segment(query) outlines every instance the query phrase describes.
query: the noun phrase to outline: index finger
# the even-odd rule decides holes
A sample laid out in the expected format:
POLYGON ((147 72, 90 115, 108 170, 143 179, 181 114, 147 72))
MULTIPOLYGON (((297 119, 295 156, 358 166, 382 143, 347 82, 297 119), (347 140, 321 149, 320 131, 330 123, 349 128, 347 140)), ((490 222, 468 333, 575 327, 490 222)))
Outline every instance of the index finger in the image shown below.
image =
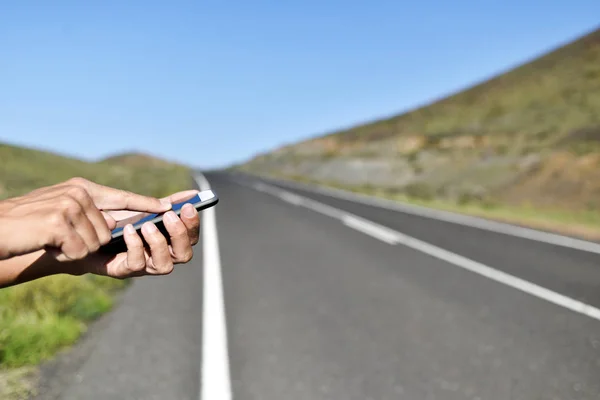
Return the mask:
POLYGON ((128 210, 135 211, 159 213, 167 211, 171 208, 171 202, 167 199, 162 200, 157 198, 141 195, 128 191, 109 187, 85 180, 78 180, 75 184, 83 186, 88 192, 93 199, 97 207, 103 210, 128 210))
POLYGON ((172 194, 169 196, 163 198, 160 200, 167 201, 168 201, 173 204, 173 203, 177 203, 181 201, 187 200, 191 198, 199 193, 199 190, 185 190, 187 191, 183 191, 172 194))

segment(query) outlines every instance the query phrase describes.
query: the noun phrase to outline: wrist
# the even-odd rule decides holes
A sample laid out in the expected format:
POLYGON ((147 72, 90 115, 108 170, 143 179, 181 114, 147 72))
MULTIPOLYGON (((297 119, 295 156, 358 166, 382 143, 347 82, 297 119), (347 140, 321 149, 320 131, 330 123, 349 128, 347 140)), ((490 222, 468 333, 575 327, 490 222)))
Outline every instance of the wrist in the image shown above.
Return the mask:
POLYGON ((90 272, 86 265, 85 260, 81 260, 71 261, 62 262, 55 260, 55 266, 54 264, 55 273, 60 274, 65 274, 75 276, 81 276, 86 274, 90 272))
POLYGON ((53 255, 43 250, 40 250, 35 252, 10 258, 5 260, 0 260, 0 288, 10 286, 27 282, 48 276, 66 273, 67 274, 82 274, 80 269, 76 265, 71 266, 61 265, 62 263, 57 262, 53 255))
POLYGON ((48 275, 64 274, 76 276, 83 275, 88 272, 85 268, 84 260, 66 261, 59 261, 56 256, 55 252, 51 250, 43 250, 41 255, 38 259, 38 264, 48 272, 48 275))

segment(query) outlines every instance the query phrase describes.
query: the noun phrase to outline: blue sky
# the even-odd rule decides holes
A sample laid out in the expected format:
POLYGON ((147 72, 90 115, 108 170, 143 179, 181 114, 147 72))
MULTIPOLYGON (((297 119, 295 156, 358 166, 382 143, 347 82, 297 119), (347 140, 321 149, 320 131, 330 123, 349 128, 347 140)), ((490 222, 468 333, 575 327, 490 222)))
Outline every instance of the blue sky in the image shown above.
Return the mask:
POLYGON ((0 2, 0 141, 22 144, 91 159, 129 150, 142 151, 201 167, 216 167, 243 160, 259 152, 315 135, 406 110, 497 73, 599 26, 600 1, 516 0, 402 2, 397 0, 372 0, 232 1, 222 4, 200 1, 22 1, 0 2))

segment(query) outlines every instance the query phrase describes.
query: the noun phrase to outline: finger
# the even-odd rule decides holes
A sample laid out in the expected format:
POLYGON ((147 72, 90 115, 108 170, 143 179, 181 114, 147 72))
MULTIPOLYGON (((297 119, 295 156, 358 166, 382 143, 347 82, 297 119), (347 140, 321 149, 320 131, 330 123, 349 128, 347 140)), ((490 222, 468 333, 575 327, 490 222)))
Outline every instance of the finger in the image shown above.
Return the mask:
POLYGON ((173 204, 187 200, 198 194, 200 192, 197 190, 186 190, 188 191, 184 191, 172 194, 169 196, 163 198, 160 200, 164 200, 168 201, 173 204))
POLYGON ((164 219, 165 227, 169 234, 171 245, 171 252, 175 262, 180 263, 186 263, 190 261, 193 255, 193 252, 187 228, 174 212, 170 211, 165 214, 164 219))
POLYGON ((105 210, 126 210, 158 213, 168 211, 171 207, 171 203, 165 200, 162 201, 156 198, 137 194, 127 191, 113 188, 97 184, 93 182, 78 178, 74 178, 71 182, 85 188, 93 199, 98 208, 105 210))
POLYGON ((65 193, 77 200, 84 208, 88 214, 88 217, 92 223, 102 244, 106 244, 110 239, 110 231, 116 227, 116 222, 114 218, 107 213, 102 213, 94 202, 94 200, 90 195, 86 188, 89 183, 80 183, 88 181, 78 178, 74 178, 70 180, 51 187, 42 188, 32 192, 36 194, 36 201, 47 200, 58 197, 65 194, 65 193))
POLYGON ((131 271, 127 265, 127 253, 120 253, 112 256, 99 253, 95 253, 79 261, 71 264, 76 264, 75 268, 83 274, 86 273, 91 273, 97 275, 106 276, 118 279, 122 279, 147 275, 145 269, 138 271, 131 271))
POLYGON ((89 253, 88 247, 82 237, 73 229, 67 234, 68 235, 63 236, 63 240, 58 246, 65 257, 70 260, 78 260, 86 257, 89 253))
POLYGON ((144 246, 142 240, 131 224, 127 224, 124 229, 124 239, 127 246, 127 254, 126 267, 131 272, 135 272, 144 270, 146 266, 146 258, 144 246))
POLYGON ((63 207, 65 207, 68 220, 71 224, 78 235, 84 242, 88 252, 96 252, 100 246, 100 242, 95 229, 80 203, 69 197, 62 200, 64 203, 63 207))
POLYGON ((158 274, 169 274, 173 269, 173 263, 166 238, 162 234, 153 223, 147 222, 142 227, 142 234, 150 248, 151 258, 149 261, 151 271, 158 274))
MULTIPOLYGON (((84 211, 87 218, 92 225, 95 232, 95 236, 99 242, 99 246, 109 242, 111 238, 111 234, 106 220, 94 203, 93 200, 85 189, 78 186, 74 186, 68 189, 68 195, 76 200, 80 204, 84 211)), ((98 249, 90 248, 92 252, 98 249)), ((88 244, 86 237, 82 236, 88 244)))
POLYGON ((112 231, 112 230, 116 228, 117 223, 114 217, 111 215, 105 212, 101 212, 104 219, 108 227, 108 229, 112 231))
POLYGON ((181 215, 180 219, 186 227, 189 239, 192 246, 197 244, 199 240, 200 220, 198 211, 190 204, 186 204, 182 209, 181 215))

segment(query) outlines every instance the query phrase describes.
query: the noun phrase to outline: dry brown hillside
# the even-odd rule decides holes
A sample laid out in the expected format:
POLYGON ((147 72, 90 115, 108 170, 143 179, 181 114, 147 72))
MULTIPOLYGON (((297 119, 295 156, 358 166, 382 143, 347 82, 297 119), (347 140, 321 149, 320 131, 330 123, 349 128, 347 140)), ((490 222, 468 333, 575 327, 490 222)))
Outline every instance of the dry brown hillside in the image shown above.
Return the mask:
POLYGON ((319 137, 258 156, 242 167, 248 171, 288 176, 352 188, 376 188, 423 199, 440 199, 461 204, 484 201, 490 204, 522 205, 526 204, 570 210, 597 210, 600 206, 600 67, 600 28, 585 36, 506 73, 471 88, 410 112, 319 137))

